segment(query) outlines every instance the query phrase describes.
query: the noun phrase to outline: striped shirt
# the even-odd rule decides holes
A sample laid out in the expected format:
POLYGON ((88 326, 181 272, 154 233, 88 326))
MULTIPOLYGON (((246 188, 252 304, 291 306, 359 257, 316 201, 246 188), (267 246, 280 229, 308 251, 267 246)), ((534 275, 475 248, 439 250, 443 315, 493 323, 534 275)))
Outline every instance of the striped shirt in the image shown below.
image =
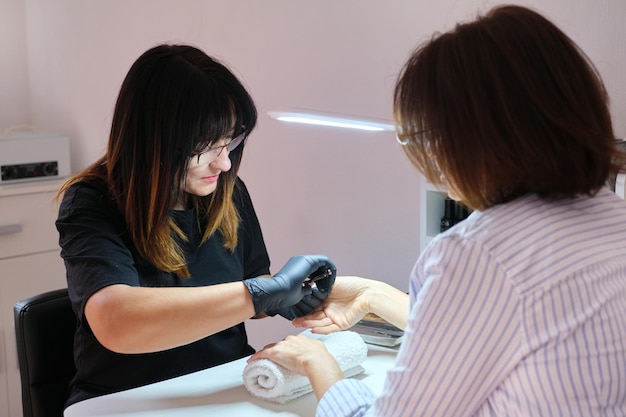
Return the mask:
POLYGON ((626 203, 604 188, 595 196, 548 203, 532 195, 470 215, 468 219, 436 237, 420 256, 410 277, 411 311, 403 342, 393 368, 389 370, 381 396, 377 398, 362 381, 347 379, 335 384, 320 401, 316 415, 325 417, 352 416, 508 416, 626 416, 626 203))

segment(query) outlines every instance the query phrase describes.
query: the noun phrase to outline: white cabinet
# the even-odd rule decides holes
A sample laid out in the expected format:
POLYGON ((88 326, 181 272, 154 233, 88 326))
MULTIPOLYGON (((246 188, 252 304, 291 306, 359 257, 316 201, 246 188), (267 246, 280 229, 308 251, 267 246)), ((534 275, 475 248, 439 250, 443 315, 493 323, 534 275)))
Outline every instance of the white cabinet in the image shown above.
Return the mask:
POLYGON ((14 323, 13 306, 17 301, 45 291, 66 287, 65 270, 62 260, 59 255, 58 236, 54 223, 57 216, 58 207, 53 198, 64 181, 52 180, 29 183, 0 186, 0 416, 22 417, 20 377, 17 358, 14 323))
POLYGON ((444 202, 447 196, 446 192, 437 188, 426 180, 423 176, 421 176, 420 187, 421 194, 420 199, 420 253, 427 245, 440 231, 441 218, 444 214, 444 202))

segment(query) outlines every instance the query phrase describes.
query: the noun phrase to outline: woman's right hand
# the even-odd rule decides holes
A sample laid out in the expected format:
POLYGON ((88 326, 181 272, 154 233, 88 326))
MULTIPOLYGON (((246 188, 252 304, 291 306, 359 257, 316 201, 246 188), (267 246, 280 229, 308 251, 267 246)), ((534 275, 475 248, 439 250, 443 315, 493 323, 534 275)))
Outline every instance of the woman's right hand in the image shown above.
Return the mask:
POLYGON ((297 327, 311 328, 313 333, 326 334, 342 330, 348 330, 367 314, 372 313, 401 329, 406 327, 409 314, 409 295, 384 282, 353 276, 337 276, 332 291, 323 304, 321 308, 308 315, 294 319, 292 323, 297 327))
POLYGON ((322 308, 306 316, 295 318, 292 323, 295 327, 302 327, 311 328, 313 333, 326 334, 350 328, 370 312, 369 288, 375 282, 364 278, 353 276, 337 276, 332 291, 323 304, 322 308))
POLYGON ((288 261, 276 274, 269 278, 250 278, 243 281, 251 296, 256 315, 293 306, 301 302, 303 298, 312 293, 311 285, 305 285, 306 279, 323 271, 329 271, 329 276, 322 280, 325 284, 325 292, 328 293, 332 287, 336 273, 336 268, 332 261, 324 255, 303 255, 291 257, 288 261))

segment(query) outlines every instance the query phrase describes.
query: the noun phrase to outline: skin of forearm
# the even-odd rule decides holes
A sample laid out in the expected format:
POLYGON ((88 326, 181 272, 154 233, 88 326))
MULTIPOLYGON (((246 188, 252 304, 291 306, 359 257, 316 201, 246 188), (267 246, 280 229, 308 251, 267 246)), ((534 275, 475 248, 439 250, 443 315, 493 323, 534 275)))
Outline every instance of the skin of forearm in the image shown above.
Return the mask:
POLYGON ((100 290, 90 297, 85 306, 85 315, 92 330, 101 344, 114 352, 128 354, 161 351, 193 342, 242 322, 254 315, 254 307, 250 295, 242 281, 203 287, 149 288, 122 285, 113 285, 100 290))
POLYGON ((388 322, 401 329, 405 329, 407 324, 410 307, 409 304, 409 295, 388 284, 381 281, 372 281, 367 296, 369 303, 369 311, 374 314, 382 318, 388 322))
POLYGON ((325 352, 313 361, 306 363, 304 367, 306 373, 318 401, 320 400, 330 387, 340 380, 344 379, 344 375, 334 357, 327 352, 325 352), (321 363, 325 366, 320 366, 321 363))

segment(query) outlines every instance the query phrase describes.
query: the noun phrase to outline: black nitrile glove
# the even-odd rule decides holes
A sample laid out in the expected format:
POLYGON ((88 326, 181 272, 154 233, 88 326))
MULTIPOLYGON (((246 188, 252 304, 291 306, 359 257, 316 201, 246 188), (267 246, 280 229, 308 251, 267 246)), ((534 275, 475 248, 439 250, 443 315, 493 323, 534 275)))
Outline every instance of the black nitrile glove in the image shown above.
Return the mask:
MULTIPOLYGON (((313 279, 320 276, 324 276, 324 278, 315 281, 315 288, 313 288, 311 293, 305 296, 296 304, 289 307, 285 307, 275 310, 267 311, 267 314, 271 316, 278 314, 291 321, 297 317, 305 316, 311 313, 321 306, 330 293, 336 277, 336 267, 329 259, 328 265, 320 269, 309 277, 313 279)), ((308 281, 304 285, 309 286, 312 285, 308 281)))
POLYGON ((305 316, 311 313, 321 306, 324 300, 327 298, 328 294, 320 291, 316 288, 314 288, 311 294, 304 296, 300 302, 293 306, 281 308, 276 310, 267 311, 268 316, 274 316, 278 314, 286 319, 291 321, 297 317, 305 316))
POLYGON ((330 269, 331 271, 328 277, 318 281, 318 285, 322 285, 321 289, 329 293, 336 275, 336 269, 333 263, 324 255, 305 255, 291 257, 279 272, 270 278, 252 278, 243 281, 251 295, 256 314, 293 306, 299 303, 307 296, 312 294, 312 289, 310 285, 303 285, 305 280, 310 277, 314 277, 321 273, 330 269))

